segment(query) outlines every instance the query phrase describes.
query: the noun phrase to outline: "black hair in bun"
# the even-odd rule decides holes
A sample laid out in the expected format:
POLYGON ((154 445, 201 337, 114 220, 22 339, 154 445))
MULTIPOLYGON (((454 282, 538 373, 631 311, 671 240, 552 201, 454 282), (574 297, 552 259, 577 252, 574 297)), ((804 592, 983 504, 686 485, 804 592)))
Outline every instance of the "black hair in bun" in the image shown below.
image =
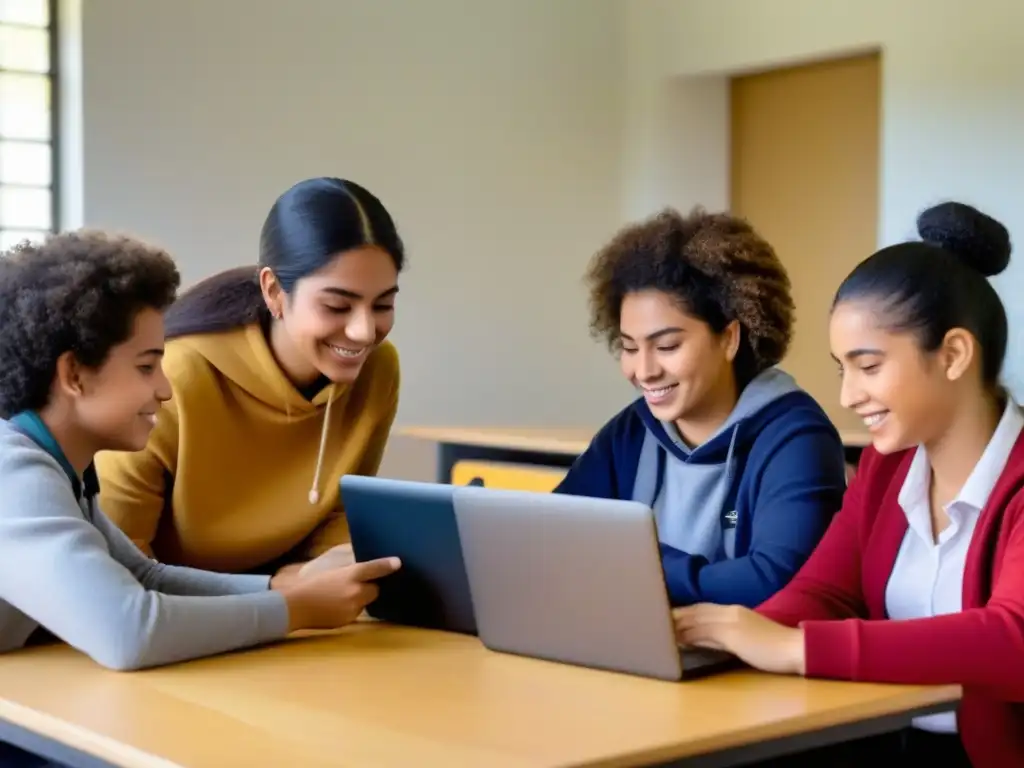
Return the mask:
POLYGON ((917 221, 918 232, 923 241, 940 247, 955 254, 966 264, 985 276, 994 276, 1005 270, 1009 263, 1011 251, 1010 235, 1006 227, 995 219, 967 204, 956 202, 945 202, 930 208, 921 213, 917 221))
POLYGON ((858 265, 840 285, 833 302, 833 308, 842 302, 871 301, 878 320, 891 332, 914 332, 924 352, 933 352, 939 349, 951 329, 965 329, 973 335, 981 349, 982 375, 985 385, 997 386, 1007 348, 1008 324, 1004 306, 987 278, 1000 273, 1008 266, 1011 250, 1010 234, 1003 224, 969 205, 958 202, 946 202, 927 209, 918 216, 917 225, 922 240, 897 244, 883 248, 858 265))

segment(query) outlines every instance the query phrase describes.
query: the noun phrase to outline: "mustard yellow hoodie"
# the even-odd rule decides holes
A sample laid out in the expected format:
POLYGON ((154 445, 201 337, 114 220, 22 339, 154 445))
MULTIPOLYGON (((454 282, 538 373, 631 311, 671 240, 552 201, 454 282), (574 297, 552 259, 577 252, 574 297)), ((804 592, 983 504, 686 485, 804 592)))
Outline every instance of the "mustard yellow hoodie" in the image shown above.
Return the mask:
POLYGON ((227 332, 181 337, 168 343, 164 365, 174 396, 163 407, 146 449, 136 453, 102 453, 95 459, 101 486, 100 504, 105 514, 145 550, 165 562, 224 572, 242 572, 257 569, 281 559, 305 560, 349 539, 347 524, 339 503, 338 482, 343 473, 371 475, 377 472, 398 406, 399 366, 396 349, 387 341, 371 353, 354 384, 328 386, 309 401, 287 379, 275 361, 259 324, 227 332))

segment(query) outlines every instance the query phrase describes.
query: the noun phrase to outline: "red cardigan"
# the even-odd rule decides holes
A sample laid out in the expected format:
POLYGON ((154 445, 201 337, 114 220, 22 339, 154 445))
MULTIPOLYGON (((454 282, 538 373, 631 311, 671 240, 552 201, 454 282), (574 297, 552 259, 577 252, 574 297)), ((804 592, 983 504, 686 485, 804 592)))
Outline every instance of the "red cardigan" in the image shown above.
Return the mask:
POLYGON ((901 621, 886 620, 885 589, 908 525, 897 498, 913 457, 912 450, 885 456, 868 447, 842 505, 818 548, 788 585, 758 608, 758 612, 788 626, 801 625, 805 632, 806 676, 870 682, 906 684, 960 684, 964 691, 957 718, 961 738, 975 768, 1021 768, 1024 764, 1024 434, 1017 441, 975 529, 965 564, 962 612, 950 615, 901 621))

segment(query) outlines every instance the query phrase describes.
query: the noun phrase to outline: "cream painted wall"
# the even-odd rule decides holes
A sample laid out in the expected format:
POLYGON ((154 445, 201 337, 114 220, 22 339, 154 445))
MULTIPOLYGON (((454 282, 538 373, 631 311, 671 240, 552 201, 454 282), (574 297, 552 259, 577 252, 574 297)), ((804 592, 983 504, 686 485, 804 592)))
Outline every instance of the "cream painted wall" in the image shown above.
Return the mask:
POLYGON ((670 169, 634 161, 624 164, 625 210, 641 214, 655 206, 649 190, 658 190, 683 207, 703 199, 717 205, 727 203, 728 160, 718 142, 707 142, 708 154, 679 151, 679 138, 719 130, 724 120, 717 93, 725 93, 727 75, 880 47, 883 55, 880 245, 913 236, 916 212, 939 199, 954 197, 973 203, 1002 219, 1018 237, 1019 249, 1009 271, 995 280, 1011 315, 1011 344, 1006 377, 1020 398, 1024 395, 1024 305, 1018 300, 1024 286, 1024 68, 1020 63, 1024 3, 1015 0, 751 0, 625 0, 628 82, 645 84, 627 89, 626 158, 672 157, 670 169))
POLYGON ((619 221, 622 45, 616 0, 298 0, 284 4, 243 0, 86 0, 82 32, 85 223, 124 229, 165 244, 177 255, 188 281, 239 263, 255 263, 259 226, 276 195, 305 175, 348 175, 378 193, 393 212, 410 250, 394 337, 404 366, 400 423, 496 423, 597 425, 631 396, 603 348, 589 338, 581 276, 589 256, 613 231, 619 221))
MULTIPOLYGON (((405 380, 399 422, 598 424, 631 396, 601 346, 587 338, 585 300, 579 280, 588 256, 623 222, 668 206, 728 205, 728 75, 879 46, 883 52, 883 156, 879 243, 909 236, 917 210, 946 195, 976 202, 1023 233, 1024 77, 1017 50, 1024 8, 1017 0, 514 0, 308 0, 279 4, 234 0, 88 0, 78 39, 64 43, 82 69, 64 76, 80 80, 82 145, 65 141, 64 153, 79 153, 84 173, 67 186, 73 221, 133 231, 168 245, 181 260, 187 280, 254 259, 259 225, 274 196, 299 177, 327 173, 352 176, 376 190, 395 212, 411 251, 395 338, 402 353, 405 380)), ((1024 308, 1010 300, 1014 329, 1009 379, 1024 385, 1024 308)), ((1024 257, 997 284, 1007 298, 1024 285, 1024 257)))

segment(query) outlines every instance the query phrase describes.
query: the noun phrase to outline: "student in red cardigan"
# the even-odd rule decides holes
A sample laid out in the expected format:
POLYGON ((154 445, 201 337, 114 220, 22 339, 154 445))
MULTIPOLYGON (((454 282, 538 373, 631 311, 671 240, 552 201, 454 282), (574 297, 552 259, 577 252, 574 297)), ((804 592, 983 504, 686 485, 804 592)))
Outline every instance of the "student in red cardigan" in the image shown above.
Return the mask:
POLYGON ((727 650, 754 667, 776 673, 883 683, 963 685, 959 712, 918 718, 905 733, 867 740, 773 764, 860 765, 883 757, 922 758, 931 767, 1012 768, 1024 767, 1024 440, 1022 411, 998 384, 1008 339, 1006 310, 987 279, 1009 265, 1010 237, 1004 225, 964 204, 948 202, 925 211, 917 221, 922 240, 884 248, 857 266, 836 292, 830 323, 830 344, 841 374, 841 402, 862 417, 873 438, 835 519, 811 558, 788 585, 753 611, 735 606, 701 604, 675 610, 677 633, 682 644, 727 650))

